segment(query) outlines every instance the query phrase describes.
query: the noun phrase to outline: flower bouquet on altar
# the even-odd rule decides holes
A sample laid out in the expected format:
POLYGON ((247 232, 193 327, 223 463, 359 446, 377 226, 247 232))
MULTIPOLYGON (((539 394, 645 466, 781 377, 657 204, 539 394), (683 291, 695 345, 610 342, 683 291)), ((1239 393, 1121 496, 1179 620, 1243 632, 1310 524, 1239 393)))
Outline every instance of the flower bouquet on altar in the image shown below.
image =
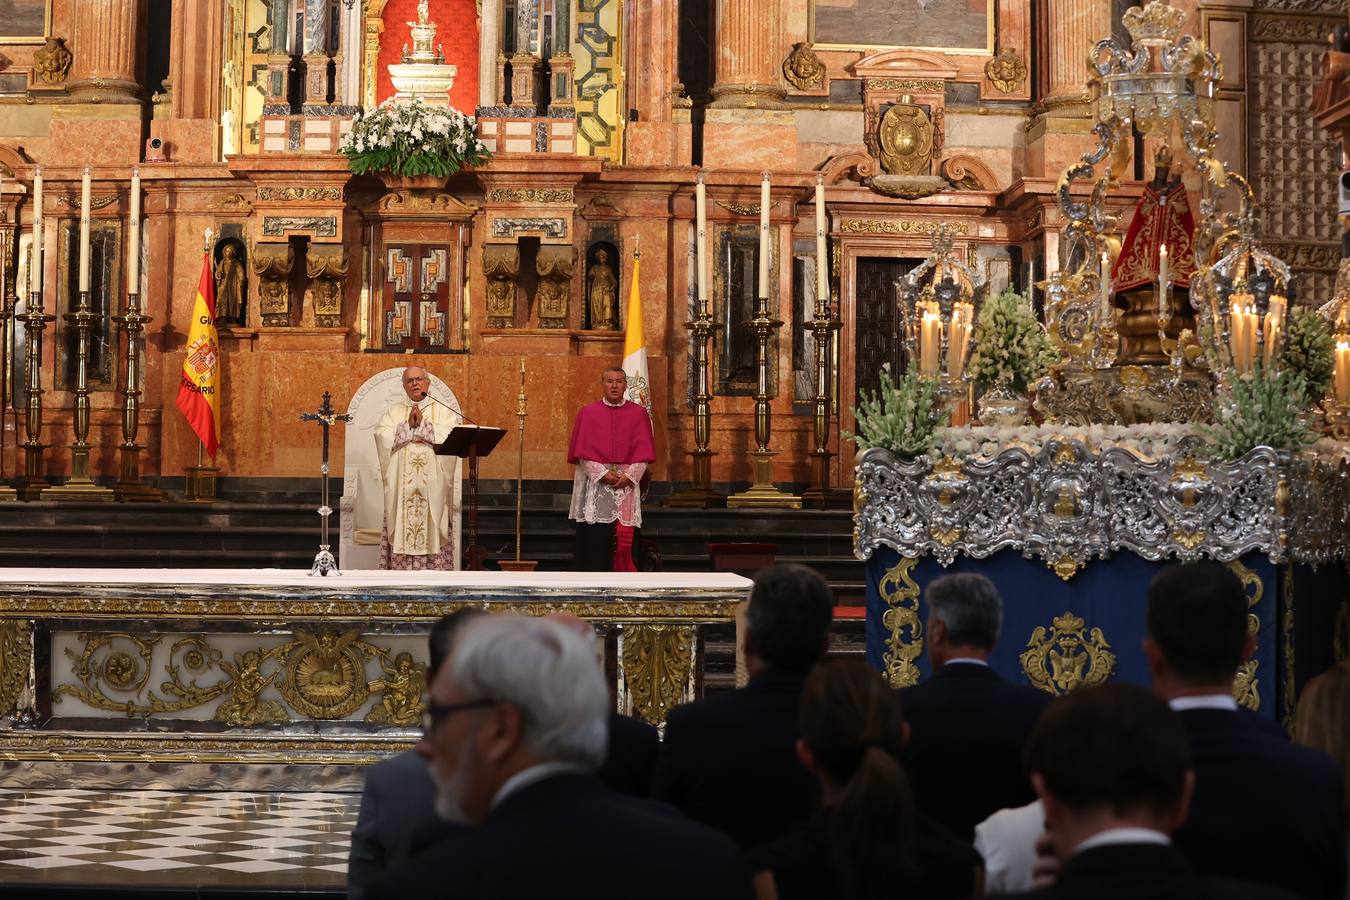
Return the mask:
POLYGON ((912 370, 901 377, 898 384, 892 379, 889 364, 884 364, 879 375, 879 389, 875 395, 864 389, 859 392, 859 405, 853 409, 858 429, 857 434, 844 432, 843 437, 854 442, 862 450, 872 447, 881 447, 906 460, 911 460, 928 452, 933 447, 937 430, 948 423, 949 412, 940 401, 937 381, 912 370))
POLYGON ((1027 394, 1029 387, 1048 371, 1049 367, 1059 361, 1059 357, 1026 296, 1010 289, 982 304, 977 321, 973 348, 967 369, 969 376, 981 391, 979 413, 981 422, 986 425, 1016 426, 1024 424, 1028 409, 1027 394))
POLYGON ((359 113, 340 145, 340 152, 348 158, 352 171, 358 174, 372 173, 383 179, 391 187, 438 187, 462 168, 479 165, 490 158, 490 152, 478 137, 476 119, 451 108, 432 107, 418 100, 397 102, 391 97, 367 113, 359 113))

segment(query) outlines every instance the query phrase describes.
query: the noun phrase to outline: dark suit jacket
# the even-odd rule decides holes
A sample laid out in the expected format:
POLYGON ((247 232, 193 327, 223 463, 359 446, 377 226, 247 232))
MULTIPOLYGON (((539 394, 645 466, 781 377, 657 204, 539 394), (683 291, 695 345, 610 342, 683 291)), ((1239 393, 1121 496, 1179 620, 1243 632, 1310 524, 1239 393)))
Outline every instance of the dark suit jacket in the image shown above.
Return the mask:
POLYGON ((427 841, 430 833, 439 837, 455 827, 439 819, 434 810, 436 789, 426 770, 426 762, 415 751, 409 750, 368 768, 357 822, 352 832, 348 868, 348 900, 363 900, 370 885, 404 862, 414 849, 414 843, 427 841))
POLYGON ((1200 900, 1296 900, 1295 896, 1276 888, 1225 879, 1200 876, 1176 847, 1150 844, 1120 844, 1087 849, 1068 860, 1054 886, 1021 895, 1009 895, 1009 900, 1018 896, 1040 900, 1200 900))
POLYGON ((653 795, 674 805, 696 820, 725 832, 746 849, 784 835, 809 817, 819 799, 816 780, 798 761, 795 749, 804 676, 770 671, 755 676, 746 687, 673 709, 669 715, 653 795))
POLYGON ((636 718, 613 713, 609 716, 609 735, 607 757, 597 773, 602 783, 617 792, 640 797, 650 796, 654 779, 660 745, 659 735, 656 728, 636 718))
POLYGON ((990 668, 965 662, 946 665, 927 681, 899 692, 904 715, 912 730, 903 757, 918 808, 947 826, 957 836, 968 841, 973 837, 974 826, 999 809, 1022 806, 1036 799, 1023 768, 1023 745, 1051 697, 1041 691, 1007 682, 990 668))
POLYGON ((1200 872, 1278 885, 1311 900, 1342 900, 1346 876, 1342 775, 1330 756, 1285 741, 1236 712, 1198 708, 1180 713, 1190 736, 1196 787, 1188 820, 1175 836, 1176 843, 1200 872))
MULTIPOLYGON (((831 811, 827 808, 817 813, 792 833, 749 851, 748 858, 753 872, 769 871, 773 873, 779 900, 842 900, 846 895, 842 880, 831 859, 829 831, 831 811)), ((896 884, 895 899, 920 898, 927 900, 962 900, 973 895, 977 872, 982 866, 982 859, 969 844, 954 838, 946 828, 932 819, 919 815, 915 823, 913 849, 919 868, 916 881, 912 885, 896 884)))
POLYGON ((663 805, 614 793, 589 774, 560 774, 529 785, 499 802, 481 827, 469 829, 413 858, 394 876, 376 885, 370 896, 379 900, 418 900, 422 898, 586 898, 590 900, 629 900, 638 896, 652 900, 746 900, 752 895, 749 869, 735 845, 724 836, 686 820, 663 805))

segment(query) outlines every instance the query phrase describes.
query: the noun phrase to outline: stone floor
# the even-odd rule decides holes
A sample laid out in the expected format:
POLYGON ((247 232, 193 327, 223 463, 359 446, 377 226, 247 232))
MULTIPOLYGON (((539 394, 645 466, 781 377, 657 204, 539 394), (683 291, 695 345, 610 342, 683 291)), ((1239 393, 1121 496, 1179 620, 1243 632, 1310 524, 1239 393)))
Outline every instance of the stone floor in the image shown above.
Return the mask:
POLYGON ((343 897, 349 837, 359 806, 359 795, 352 793, 105 791, 61 789, 39 791, 0 789, 0 894, 7 896, 155 896, 194 896, 343 897))

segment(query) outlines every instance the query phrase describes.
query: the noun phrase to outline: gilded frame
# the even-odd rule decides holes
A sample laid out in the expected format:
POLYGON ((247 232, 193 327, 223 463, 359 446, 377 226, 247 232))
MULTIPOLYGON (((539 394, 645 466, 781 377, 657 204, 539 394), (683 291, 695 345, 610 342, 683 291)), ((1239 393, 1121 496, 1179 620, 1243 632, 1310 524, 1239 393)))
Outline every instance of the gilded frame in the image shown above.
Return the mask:
POLYGON ((939 52, 952 55, 975 56, 992 56, 996 50, 998 0, 986 0, 986 36, 984 48, 897 44, 872 44, 855 42, 843 43, 816 43, 816 16, 817 0, 808 0, 807 18, 808 40, 815 51, 829 50, 840 51, 861 51, 869 53, 886 50, 898 49, 933 52, 939 52))
MULTIPOLYGON (((37 0, 42 3, 43 11, 43 22, 40 34, 0 34, 0 44, 44 44, 47 37, 51 33, 53 0, 37 0)), ((28 0, 28 4, 35 5, 32 0, 28 0)))

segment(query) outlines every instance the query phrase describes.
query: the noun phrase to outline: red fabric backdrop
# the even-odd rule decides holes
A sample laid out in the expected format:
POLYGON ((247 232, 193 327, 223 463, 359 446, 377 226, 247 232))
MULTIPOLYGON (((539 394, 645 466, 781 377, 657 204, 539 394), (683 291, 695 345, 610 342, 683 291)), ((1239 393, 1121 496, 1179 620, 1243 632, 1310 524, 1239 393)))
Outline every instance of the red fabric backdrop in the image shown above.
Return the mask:
MULTIPOLYGON (((479 81, 478 74, 479 35, 475 0, 430 0, 429 17, 438 27, 436 39, 442 46, 447 63, 455 65, 458 70, 450 95, 451 106, 472 116, 477 106, 479 81)), ((387 66, 399 63, 404 45, 411 47, 411 34, 407 23, 417 20, 417 0, 388 0, 382 16, 385 26, 378 57, 377 101, 381 101, 393 95, 394 91, 387 70, 387 66)))

